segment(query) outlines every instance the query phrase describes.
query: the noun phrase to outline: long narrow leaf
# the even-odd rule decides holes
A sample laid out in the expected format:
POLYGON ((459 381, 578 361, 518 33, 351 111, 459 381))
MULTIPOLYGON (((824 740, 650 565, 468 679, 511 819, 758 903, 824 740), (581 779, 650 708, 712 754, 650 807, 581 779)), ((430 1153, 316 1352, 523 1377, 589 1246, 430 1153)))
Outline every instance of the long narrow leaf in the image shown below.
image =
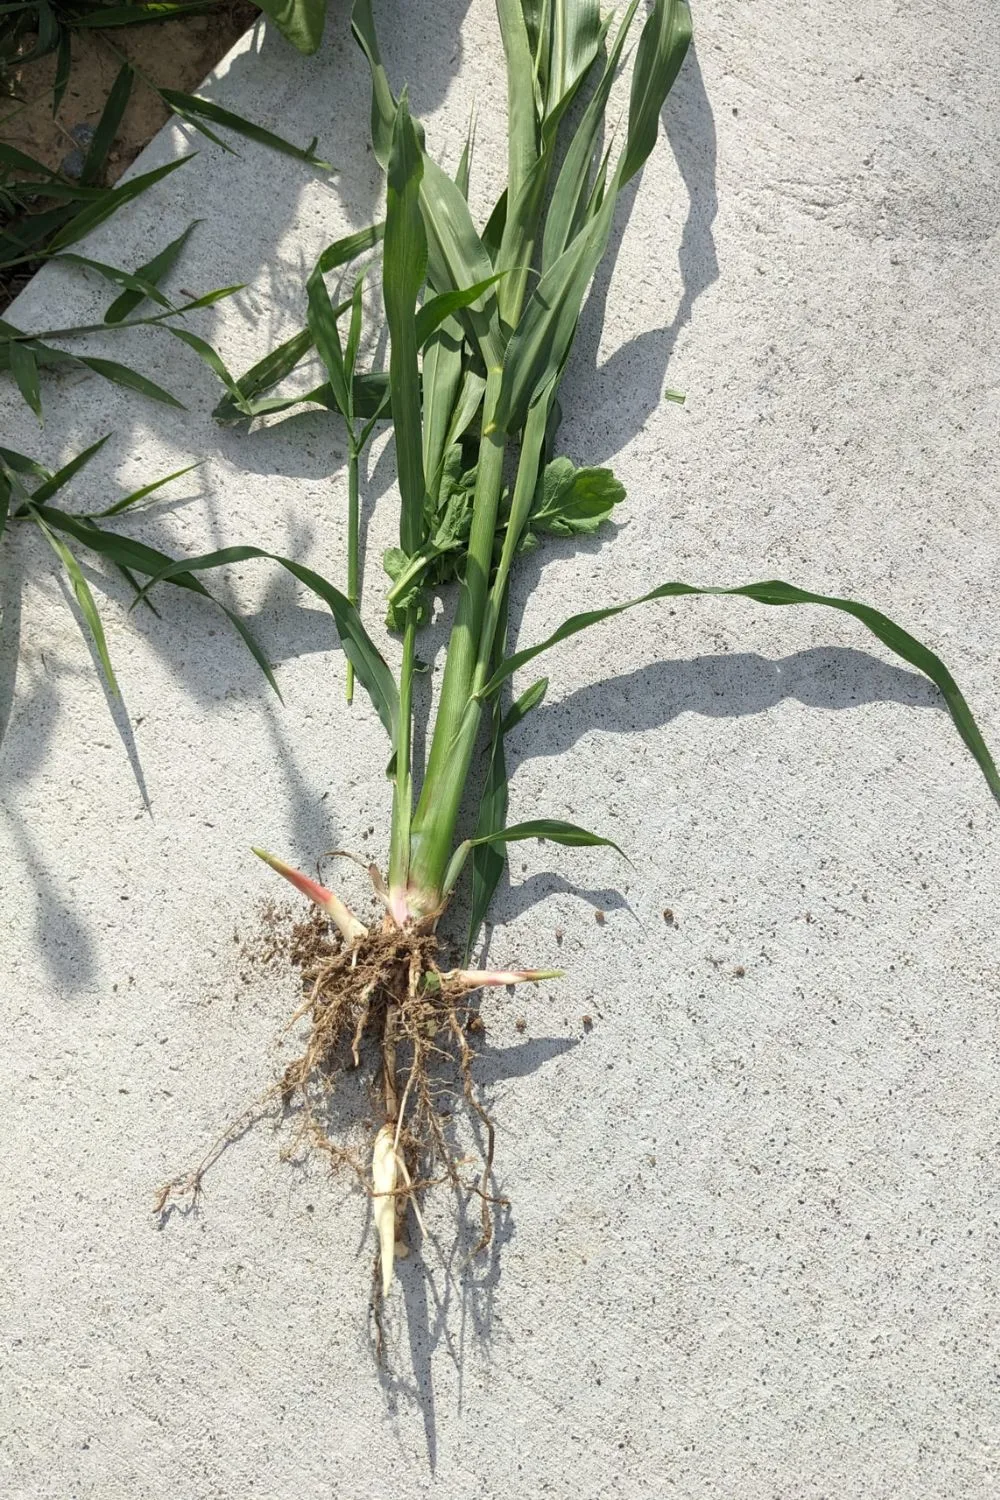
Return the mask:
POLYGON ((246 406, 238 385, 216 350, 206 340, 186 329, 166 325, 169 332, 176 338, 191 348, 224 384, 232 400, 240 405, 241 410, 246 411, 246 406))
POLYGON ((53 178, 57 175, 54 170, 42 162, 6 142, 0 142, 0 165, 5 165, 19 170, 41 175, 47 178, 53 178))
POLYGON ((360 347, 362 330, 363 296, 365 273, 364 268, 356 278, 352 294, 349 325, 344 355, 347 379, 353 382, 360 347))
POLYGON ((18 474, 32 475, 43 480, 47 480, 52 477, 49 471, 34 459, 5 447, 0 447, 0 465, 18 474))
POLYGON ((330 298, 322 275, 315 269, 307 280, 308 328, 328 374, 335 402, 346 422, 351 418, 351 405, 343 352, 339 334, 337 313, 330 298))
POLYGON ((213 409, 213 416, 220 422, 237 420, 245 413, 244 404, 252 403, 254 397, 276 385, 290 373, 313 348, 315 339, 308 327, 292 337, 266 355, 237 380, 239 398, 227 396, 213 409))
POLYGON ((398 693, 392 673, 368 634, 356 609, 344 595, 319 574, 295 561, 253 546, 234 546, 193 558, 173 562, 155 572, 143 590, 144 595, 159 582, 172 580, 180 573, 193 574, 255 558, 260 558, 277 562, 320 597, 329 607, 334 617, 345 653, 354 666, 356 674, 368 693, 392 740, 398 715, 398 693))
POLYGON ((83 209, 53 238, 50 248, 54 250, 64 249, 82 238, 97 226, 143 193, 158 181, 175 171, 193 158, 189 155, 178 159, 137 177, 102 195, 101 199, 90 204, 83 209))
MULTIPOLYGON (((438 293, 462 289, 488 280, 494 265, 474 227, 462 188, 424 153, 420 200, 428 242, 428 278, 433 289, 438 293)), ((388 166, 397 107, 381 59, 369 0, 356 0, 352 14, 352 29, 370 65, 372 80, 372 133, 374 154, 384 170, 388 166)), ((463 317, 480 347, 487 367, 499 366, 503 351, 495 298, 488 293, 471 305, 463 317)), ((414 123, 418 141, 423 145, 421 128, 414 123)))
POLYGON ((58 470, 46 478, 32 493, 32 503, 36 505, 47 501, 70 481, 103 447, 112 434, 108 433, 76 455, 58 470))
MULTIPOLYGON (((288 410, 293 407, 306 404, 320 405, 330 410, 339 410, 330 383, 326 382, 307 392, 288 396, 250 400, 248 413, 241 413, 228 396, 212 412, 218 422, 229 423, 288 410)), ((389 403, 388 376, 380 372, 356 374, 353 384, 354 409, 356 418, 373 422, 379 419, 388 419, 391 415, 389 403)), ((359 449, 364 448, 370 434, 365 430, 359 440, 359 449)), ((0 345, 0 361, 4 351, 0 345)))
POLYGON ((182 252, 192 231, 200 221, 195 219, 184 231, 147 262, 137 268, 134 274, 137 286, 125 291, 108 308, 104 317, 105 323, 116 324, 127 318, 144 299, 146 294, 141 288, 143 283, 157 287, 164 276, 170 271, 182 252))
MULTIPOLYGON (((153 301, 162 308, 172 310, 172 305, 156 286, 146 280, 138 273, 130 273, 118 267, 69 251, 64 251, 53 257, 56 262, 74 264, 94 271, 112 284, 124 287, 130 295, 134 296, 136 304, 145 298, 153 301)), ((109 321, 105 314, 105 322, 109 321)))
POLYGON ((553 0, 551 11, 552 21, 543 130, 549 140, 553 137, 556 128, 577 95, 599 55, 612 19, 610 15, 602 21, 598 0, 553 0))
POLYGON ((94 520, 106 518, 120 513, 138 503, 173 480, 183 476, 200 467, 203 460, 191 464, 151 482, 134 491, 111 505, 99 511, 87 513, 87 517, 94 520))
POLYGON ((468 202, 469 194, 471 164, 476 132, 476 113, 474 107, 470 117, 465 143, 459 162, 454 175, 455 184, 468 202))
POLYGON ((586 289, 607 245, 616 198, 610 192, 601 208, 548 271, 544 273, 528 301, 518 325, 509 342, 504 365, 501 392, 495 419, 497 428, 513 434, 523 425, 529 406, 557 376, 565 362, 574 337, 586 289))
POLYGON ((336 269, 351 262, 367 250, 375 247, 383 239, 385 228, 384 220, 335 241, 322 252, 317 261, 317 267, 321 274, 327 274, 336 269))
POLYGON ((497 9, 506 60, 507 80, 508 146, 508 184, 509 204, 516 205, 535 166, 539 144, 538 139, 534 80, 530 44, 521 0, 497 0, 497 9))
POLYGON ((427 240, 419 203, 423 169, 422 154, 410 119, 405 91, 399 102, 388 165, 386 227, 383 260, 383 290, 390 341, 390 388, 395 436, 398 480, 401 498, 400 543, 407 556, 417 552, 423 540, 424 487, 416 305, 427 269, 427 240))
POLYGON ((515 653, 492 676, 482 692, 485 699, 493 695, 513 672, 552 646, 586 628, 643 603, 666 598, 705 595, 742 596, 767 605, 819 604, 852 615, 899 657, 926 675, 940 690, 958 732, 978 764, 994 796, 1000 800, 1000 774, 965 699, 948 669, 937 655, 885 615, 870 606, 852 600, 805 591, 778 579, 734 587, 698 587, 680 582, 669 582, 638 598, 620 604, 572 616, 540 644, 515 653))
POLYGON ((163 404, 182 410, 186 409, 181 401, 166 390, 142 374, 119 362, 93 356, 72 356, 76 362, 88 368, 108 381, 146 396, 163 404))
POLYGON ((53 83, 52 116, 56 117, 72 72, 72 34, 69 27, 65 27, 61 30, 57 50, 56 71, 53 83))
POLYGON ((591 164, 600 134, 610 93, 639 1, 632 0, 621 21, 604 70, 570 143, 553 191, 545 223, 542 261, 543 271, 547 271, 562 254, 579 229, 581 208, 588 201, 591 164))
POLYGON ((53 533, 40 514, 31 507, 31 514, 64 567, 93 642, 111 694, 119 698, 120 692, 110 659, 103 626, 91 591, 77 561, 66 544, 53 533))
MULTIPOLYGON (((77 355, 44 343, 30 335, 21 335, 18 330, 18 338, 0 338, 0 371, 9 368, 15 344, 28 349, 35 355, 40 367, 72 366, 86 368, 105 379, 163 403, 184 410, 183 405, 177 398, 145 376, 120 362, 94 356, 77 355)), ((82 327, 56 331, 61 337, 102 329, 103 325, 94 325, 93 329, 82 327)))
POLYGON ((684 60, 692 35, 691 18, 687 0, 656 0, 641 36, 632 77, 627 143, 623 161, 618 174, 620 185, 624 186, 646 161, 656 142, 661 108, 684 60))
POLYGON ((334 171, 332 164, 315 155, 315 140, 307 147, 303 148, 241 116, 210 101, 169 88, 157 88, 160 97, 172 112, 198 128, 205 120, 234 131, 251 140, 277 152, 291 156, 323 171, 334 171))
POLYGON ((535 819, 505 828, 481 838, 474 838, 467 841, 471 849, 481 842, 493 844, 527 840, 533 838, 549 840, 565 846, 576 847, 607 846, 613 849, 625 858, 624 851, 613 841, 568 822, 552 819, 535 819))
MULTIPOLYGON (((51 527, 72 536, 96 553, 107 558, 118 568, 141 573, 149 577, 162 574, 165 569, 178 567, 183 571, 172 571, 168 580, 172 585, 195 593, 219 607, 240 635, 270 686, 280 699, 281 695, 270 664, 249 628, 240 617, 212 595, 202 582, 191 573, 184 570, 184 564, 145 544, 98 527, 89 519, 71 515, 54 507, 37 506, 38 512, 51 527)), ((145 592, 138 589, 136 602, 146 602, 145 592)))
POLYGON ((355 0, 352 12, 352 30, 368 61, 372 78, 371 129, 374 155, 384 171, 388 164, 396 105, 381 59, 371 8, 371 0, 355 0))
POLYGON ((29 346, 13 341, 9 347, 10 369, 22 397, 41 424, 42 416, 38 363, 36 356, 29 346))
POLYGON ((439 493, 442 465, 448 441, 448 436, 463 376, 463 331, 457 318, 449 317, 425 344, 422 364, 423 386, 422 421, 423 460, 425 482, 431 501, 436 502, 439 493))
POLYGON ((100 181, 108 155, 113 144, 130 98, 134 81, 134 73, 126 62, 121 68, 107 96, 103 110, 89 147, 81 173, 81 182, 85 185, 95 185, 100 181))
POLYGON ((0 267, 23 264, 44 255, 46 245, 52 236, 72 220, 74 210, 71 203, 64 203, 60 207, 45 212, 28 214, 15 221, 6 234, 0 236, 0 267))
POLYGON ((442 293, 428 300, 416 314, 415 330, 418 347, 422 348, 437 330, 451 315, 468 307, 503 278, 509 272, 496 272, 485 280, 470 287, 442 293))
POLYGON ((582 847, 603 846, 612 848, 625 859, 624 851, 613 841, 570 823, 553 819, 535 819, 466 840, 458 848, 452 857, 443 881, 443 891, 448 894, 454 887, 469 853, 479 847, 502 844, 534 838, 545 839, 570 847, 582 847))
MULTIPOLYGON (((489 286, 494 269, 492 261, 473 224, 467 203, 454 181, 424 153, 420 200, 428 242, 428 279, 436 292, 458 291, 482 284, 489 286)), ((489 289, 464 311, 463 318, 479 346, 487 368, 498 366, 503 359, 503 343, 500 333, 495 294, 489 289)))
MULTIPOLYGON (((254 403, 254 398, 277 384, 289 374, 314 347, 313 332, 307 327, 267 354, 236 382, 241 396, 250 404, 252 416, 266 410, 281 410, 313 397, 302 396, 279 401, 276 405, 254 403)), ((353 260, 360 254, 379 243, 384 235, 384 223, 379 222, 329 245, 320 256, 310 278, 324 275, 353 260)), ((247 411, 242 402, 227 395, 214 410, 213 414, 219 422, 231 422, 246 417, 247 411)), ((343 303, 333 308, 333 317, 338 319, 349 304, 343 303)), ((358 415, 369 414, 357 407, 358 415)))

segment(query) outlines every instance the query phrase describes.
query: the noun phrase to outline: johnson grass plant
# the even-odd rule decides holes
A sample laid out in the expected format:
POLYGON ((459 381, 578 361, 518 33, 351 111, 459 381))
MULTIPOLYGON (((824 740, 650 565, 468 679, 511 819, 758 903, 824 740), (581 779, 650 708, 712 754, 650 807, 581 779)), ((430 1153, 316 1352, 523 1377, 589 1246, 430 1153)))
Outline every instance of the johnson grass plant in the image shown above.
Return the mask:
MULTIPOLYGON (((997 795, 1000 778, 964 699, 941 659, 876 608, 771 580, 710 589, 670 580, 638 599, 572 615, 543 641, 512 651, 507 628, 508 592, 517 559, 545 533, 585 534, 598 528, 624 496, 608 469, 579 467, 558 449, 561 387, 589 283, 608 246, 617 200, 655 148, 661 111, 691 39, 686 0, 656 0, 641 25, 635 0, 615 22, 602 17, 596 0, 497 0, 507 70, 508 126, 506 189, 484 227, 476 228, 467 203, 470 149, 453 180, 430 158, 404 93, 396 97, 382 65, 369 0, 358 0, 353 28, 372 70, 372 145, 386 175, 385 224, 330 248, 308 280, 308 325, 230 388, 218 415, 233 421, 309 399, 340 411, 354 462, 378 416, 392 416, 400 495, 398 545, 386 555, 388 622, 401 639, 394 669, 377 650, 356 608, 356 478, 352 478, 348 593, 324 584, 349 664, 386 728, 393 792, 387 867, 369 871, 381 912, 374 921, 353 912, 339 896, 264 851, 257 852, 325 912, 338 941, 321 943, 306 963, 308 1040, 279 1086, 317 1145, 341 1160, 349 1153, 329 1137, 321 1107, 346 1070, 374 1056, 379 1104, 368 1163, 353 1159, 372 1196, 378 1238, 376 1299, 390 1292, 394 1257, 425 1185, 442 1178, 482 1199, 482 1247, 490 1240, 494 1131, 472 1082, 472 994, 482 986, 516 984, 554 976, 549 968, 490 971, 467 966, 511 841, 544 838, 571 846, 609 843, 598 833, 544 815, 508 827, 504 738, 545 695, 542 678, 505 709, 502 695, 512 676, 560 640, 640 604, 707 593, 740 595, 768 606, 820 605, 849 615, 939 687, 957 729, 997 795), (415 786, 413 698, 419 639, 434 591, 449 583, 459 592, 421 785, 415 786), (335 302, 325 278, 357 255, 379 253, 390 359, 387 378, 358 374, 362 303, 359 281, 335 302), (481 1126, 482 1161, 472 1184, 438 1097, 450 1076, 481 1126), (471 880, 471 920, 463 967, 446 963, 438 928, 460 880, 471 880), (325 363, 327 380, 304 397, 266 394, 314 348, 325 363), (634 48, 626 112, 611 147, 605 145, 606 114, 629 48, 634 48), (475 790, 480 813, 472 837, 458 837, 460 808, 475 790), (475 754, 485 730, 486 758, 475 754)), ((242 546, 163 568, 156 581, 267 554, 242 546)), ((198 1169, 163 1190, 197 1189, 213 1150, 198 1169)), ((301 579, 302 565, 281 559, 301 579)))

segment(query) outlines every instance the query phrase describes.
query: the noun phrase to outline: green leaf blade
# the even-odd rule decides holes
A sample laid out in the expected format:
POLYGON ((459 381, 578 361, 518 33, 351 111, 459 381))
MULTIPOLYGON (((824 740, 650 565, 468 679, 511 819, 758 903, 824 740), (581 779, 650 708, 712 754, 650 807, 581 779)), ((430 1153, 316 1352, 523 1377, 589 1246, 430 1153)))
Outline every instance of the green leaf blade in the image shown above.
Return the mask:
POLYGON ((64 567, 92 640, 112 697, 120 698, 120 691, 110 658, 102 622, 91 591, 78 562, 69 548, 46 524, 38 512, 31 508, 31 514, 64 567))
POLYGON ((468 842, 474 847, 480 842, 502 843, 532 839, 544 839, 569 847, 592 847, 601 846, 610 847, 625 858, 624 851, 613 841, 574 824, 556 819, 533 819, 511 826, 489 835, 484 839, 473 839, 468 842))
POLYGON ((49 248, 53 250, 61 250, 76 242, 155 184, 178 169, 191 159, 190 154, 134 178, 119 186, 102 194, 100 199, 89 204, 71 219, 53 238, 49 248))
POLYGON ((660 113, 667 95, 679 72, 692 37, 691 18, 687 0, 656 0, 641 36, 632 76, 626 149, 617 174, 620 186, 624 186, 640 169, 654 148, 658 133, 660 113))
MULTIPOLYGON (((192 558, 168 562, 167 566, 154 568, 143 592, 144 596, 159 582, 175 580, 181 574, 191 575, 255 558, 277 562, 325 602, 333 614, 345 653, 354 666, 357 677, 365 688, 389 735, 394 740, 399 704, 398 690, 390 669, 369 636, 356 609, 342 593, 315 571, 293 560, 254 546, 243 545, 230 547, 192 558)), ((151 571, 138 564, 141 571, 151 571)))
POLYGON ((800 604, 814 604, 838 610, 854 617, 901 659, 914 666, 939 688, 957 731, 978 764, 994 796, 1000 801, 1000 772, 965 699, 948 668, 937 655, 883 613, 866 604, 836 596, 828 596, 803 590, 778 579, 732 587, 699 587, 681 582, 669 582, 638 598, 571 617, 541 643, 515 653, 502 664, 483 689, 481 697, 488 700, 514 672, 552 646, 586 628, 646 602, 685 596, 742 596, 767 605, 782 607, 800 604))
POLYGON ((136 286, 126 290, 109 306, 104 316, 104 322, 111 325, 119 323, 129 316, 145 299, 146 294, 142 289, 142 283, 158 288, 160 282, 170 271, 182 252, 193 230, 200 221, 194 220, 184 231, 148 261, 135 270, 136 286))
POLYGON ((406 554, 414 554, 422 544, 425 489, 416 308, 417 300, 426 275, 428 259, 427 238, 420 206, 423 157, 409 114, 405 91, 399 102, 390 151, 387 179, 387 205, 383 268, 383 291, 390 342, 390 396, 395 432, 398 480, 401 498, 400 543, 406 554))
POLYGON ((261 0, 261 9, 272 18, 283 36, 304 55, 310 55, 317 50, 322 39, 328 0, 261 0))
POLYGON ((308 309, 307 314, 308 330, 329 376, 331 389, 338 409, 346 421, 351 421, 352 409, 343 350, 340 338, 337 312, 332 303, 323 278, 316 267, 307 282, 308 309))
POLYGON ((42 483, 32 492, 31 500, 33 505, 44 503, 68 483, 103 447, 112 434, 108 433, 76 455, 58 470, 44 478, 42 483))
POLYGON ((38 360, 31 348, 24 344, 14 341, 9 346, 9 355, 10 369, 22 397, 41 424, 43 419, 42 414, 38 360))
MULTIPOLYGON (((199 129, 203 128, 203 122, 207 121, 233 131, 254 142, 282 154, 288 155, 320 170, 330 172, 334 170, 332 164, 316 156, 312 146, 304 148, 296 146, 285 138, 235 113, 199 96, 187 94, 171 88, 157 88, 160 98, 174 114, 199 129)), ((223 144, 211 132, 207 132, 216 143, 223 144)))
MULTIPOLYGON (((143 395, 162 404, 181 410, 187 409, 179 399, 144 375, 117 361, 91 356, 73 356, 74 360, 110 382, 143 395)), ((175 334, 178 330, 171 329, 175 334)))
MULTIPOLYGON (((200 580, 187 570, 184 561, 175 559, 153 547, 97 526, 87 517, 76 516, 47 505, 39 505, 35 508, 50 527, 71 536, 97 554, 107 558, 119 570, 142 573, 148 578, 169 574, 167 581, 172 585, 195 593, 218 607, 240 635, 271 688, 280 699, 281 695, 269 661, 247 625, 237 614, 215 598, 200 580)), ((148 602, 145 589, 139 589, 135 602, 148 602)))
POLYGON ((83 166, 80 179, 83 185, 92 186, 100 182, 110 150, 113 144, 130 98, 134 81, 134 73, 126 62, 121 68, 107 96, 103 110, 89 147, 83 166))

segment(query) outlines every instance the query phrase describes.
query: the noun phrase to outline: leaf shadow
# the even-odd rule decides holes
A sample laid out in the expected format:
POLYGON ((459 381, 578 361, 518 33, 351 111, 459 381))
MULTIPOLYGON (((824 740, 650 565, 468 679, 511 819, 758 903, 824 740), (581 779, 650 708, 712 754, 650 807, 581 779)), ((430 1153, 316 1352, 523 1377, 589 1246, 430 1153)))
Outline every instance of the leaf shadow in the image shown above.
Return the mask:
POLYGON ((661 114, 664 128, 687 194, 688 205, 678 253, 682 293, 671 323, 643 331, 619 346, 603 364, 598 363, 601 337, 605 323, 608 298, 618 256, 642 176, 634 180, 623 193, 609 249, 596 274, 582 314, 571 366, 574 385, 573 418, 588 435, 588 462, 600 464, 621 450, 642 428, 647 418, 662 404, 665 375, 679 337, 692 318, 696 302, 720 277, 713 227, 718 212, 716 128, 695 48, 692 44, 661 114))
POLYGON ((542 704, 525 722, 509 748, 508 762, 512 770, 529 759, 562 755, 593 729, 624 735, 661 728, 687 712, 711 718, 734 718, 762 714, 790 697, 810 708, 842 712, 866 704, 892 702, 912 708, 945 709, 939 691, 921 675, 850 647, 811 647, 775 661, 756 653, 731 653, 659 662, 576 689, 560 702, 542 704))
POLYGON ((16 714, 26 727, 19 739, 19 757, 14 777, 5 773, 2 805, 12 844, 28 878, 25 883, 34 895, 34 940, 32 945, 57 989, 67 991, 86 989, 94 983, 97 973, 97 953, 95 940, 55 861, 44 852, 44 844, 33 834, 30 814, 18 806, 18 791, 27 787, 36 768, 45 762, 63 706, 57 682, 49 677, 42 657, 41 669, 29 686, 20 688, 16 714))

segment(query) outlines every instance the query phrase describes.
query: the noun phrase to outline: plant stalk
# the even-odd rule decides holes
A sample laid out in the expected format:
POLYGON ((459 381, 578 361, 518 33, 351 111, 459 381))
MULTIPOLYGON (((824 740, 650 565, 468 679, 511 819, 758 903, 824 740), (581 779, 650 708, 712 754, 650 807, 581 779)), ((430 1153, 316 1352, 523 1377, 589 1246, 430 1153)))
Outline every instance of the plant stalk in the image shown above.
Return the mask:
MULTIPOLYGON (((351 604, 357 607, 359 600, 359 534, 360 518, 359 495, 359 453, 352 422, 349 429, 348 479, 347 596, 351 604)), ((353 663, 348 660, 346 672, 346 700, 349 706, 353 701, 354 681, 355 676, 353 663)))
POLYGON ((404 630, 397 739, 394 752, 395 767, 388 875, 389 881, 389 910, 395 921, 402 926, 410 914, 407 903, 407 887, 410 859, 412 801, 412 688, 415 660, 416 623, 414 611, 408 612, 404 630))
MULTIPOLYGON (((548 393, 530 409, 523 436, 516 480, 500 561, 477 614, 478 632, 472 635, 471 604, 465 619, 461 617, 470 581, 469 572, 448 649, 448 659, 425 781, 413 822, 410 877, 410 900, 415 912, 422 915, 441 906, 460 807, 482 715, 481 692, 489 676, 496 632, 503 612, 510 569, 534 496, 543 452, 550 397, 548 393), (449 684, 448 675, 460 640, 468 666, 459 681, 457 670, 449 684)), ((483 577, 488 580, 492 559, 496 512, 494 508, 483 577)), ((504 440, 500 434, 484 436, 481 454, 488 443, 503 452, 504 440)))
POLYGON ((502 371, 496 368, 489 373, 484 399, 483 418, 484 433, 480 447, 465 576, 447 650, 446 663, 424 782, 411 828, 409 884, 416 915, 425 915, 439 906, 441 882, 449 854, 468 763, 456 777, 455 742, 465 715, 477 662, 478 649, 489 592, 495 531, 502 488, 506 434, 490 430, 499 395, 502 371))

